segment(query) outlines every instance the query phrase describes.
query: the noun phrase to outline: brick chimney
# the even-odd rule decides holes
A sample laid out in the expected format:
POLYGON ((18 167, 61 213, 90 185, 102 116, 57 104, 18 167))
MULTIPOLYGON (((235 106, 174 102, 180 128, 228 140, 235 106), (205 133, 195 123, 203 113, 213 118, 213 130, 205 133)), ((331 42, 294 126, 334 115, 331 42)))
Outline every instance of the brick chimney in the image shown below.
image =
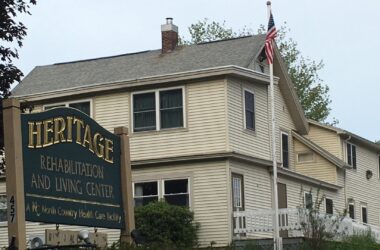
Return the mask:
POLYGON ((174 50, 178 43, 178 28, 177 26, 173 24, 173 18, 166 18, 166 24, 161 25, 162 41, 162 53, 166 53, 170 52, 174 50))

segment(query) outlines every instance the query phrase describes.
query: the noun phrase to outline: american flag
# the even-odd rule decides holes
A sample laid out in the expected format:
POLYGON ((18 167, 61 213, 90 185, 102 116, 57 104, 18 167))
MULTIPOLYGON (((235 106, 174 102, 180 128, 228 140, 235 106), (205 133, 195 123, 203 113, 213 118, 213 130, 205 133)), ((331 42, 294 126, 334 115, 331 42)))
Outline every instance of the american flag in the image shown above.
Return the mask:
POLYGON ((267 59, 269 64, 273 64, 273 53, 274 55, 273 48, 273 43, 275 36, 276 38, 277 33, 272 13, 270 13, 270 16, 268 26, 268 30, 266 36, 265 47, 265 51, 267 59))

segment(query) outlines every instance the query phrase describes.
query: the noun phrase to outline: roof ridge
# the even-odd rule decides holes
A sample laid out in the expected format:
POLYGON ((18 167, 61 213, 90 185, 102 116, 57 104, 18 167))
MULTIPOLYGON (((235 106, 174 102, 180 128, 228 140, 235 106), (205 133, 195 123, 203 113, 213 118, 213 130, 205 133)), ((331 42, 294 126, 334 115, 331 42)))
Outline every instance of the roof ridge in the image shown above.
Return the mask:
POLYGON ((233 40, 248 38, 258 37, 259 36, 263 36, 263 34, 252 34, 254 35, 249 35, 234 37, 222 39, 210 41, 197 43, 195 44, 190 44, 193 45, 201 45, 213 43, 223 42, 233 40))

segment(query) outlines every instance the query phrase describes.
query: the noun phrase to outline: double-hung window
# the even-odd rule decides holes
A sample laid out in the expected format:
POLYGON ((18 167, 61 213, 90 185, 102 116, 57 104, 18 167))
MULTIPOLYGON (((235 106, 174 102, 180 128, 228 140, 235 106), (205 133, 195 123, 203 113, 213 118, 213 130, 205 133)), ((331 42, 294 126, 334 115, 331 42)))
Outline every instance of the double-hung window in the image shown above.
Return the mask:
POLYGON ((69 107, 74 108, 81 111, 89 116, 91 116, 91 101, 89 100, 82 100, 80 101, 73 101, 69 102, 52 104, 46 105, 44 106, 44 110, 48 110, 53 108, 62 107, 69 107))
POLYGON ((158 201, 158 182, 156 181, 153 181, 149 182, 145 182, 135 183, 134 186, 134 196, 135 206, 142 206, 147 204, 153 201, 158 201))
POLYGON ((244 201, 243 182, 243 176, 238 174, 234 174, 233 172, 232 177, 232 191, 233 207, 234 211, 238 210, 243 210, 244 208, 244 201))
POLYGON ((190 205, 189 178, 182 178, 178 179, 169 179, 141 182, 134 182, 134 196, 135 206, 142 206, 147 204, 151 202, 157 201, 161 199, 166 201, 168 203, 174 205, 189 207, 190 205))
POLYGON ((325 204, 326 214, 333 214, 333 200, 328 198, 325 199, 325 204))
POLYGON ((310 192, 305 192, 304 195, 304 200, 305 208, 310 209, 314 208, 313 207, 313 200, 312 193, 310 192))
POLYGON ((251 130, 255 131, 255 100, 254 93, 250 91, 246 90, 244 90, 244 114, 245 128, 251 130))
POLYGON ((361 205, 361 218, 363 223, 368 223, 368 215, 367 206, 365 205, 361 205))
POLYGON ((285 168, 289 168, 289 137, 287 133, 283 132, 281 132, 281 154, 282 166, 285 168))
POLYGON ((351 202, 350 204, 349 202, 348 209, 349 216, 351 219, 355 219, 355 206, 353 202, 351 202))
POLYGON ((173 89, 166 89, 140 93, 132 93, 133 103, 133 131, 135 132, 176 128, 184 127, 184 94, 183 88, 177 88, 173 89))
POLYGON ((353 169, 357 169, 356 158, 356 146, 350 143, 346 143, 347 155, 347 162, 351 167, 352 165, 353 169))
POLYGON ((189 192, 188 185, 189 187, 188 179, 177 179, 175 180, 165 180, 163 181, 164 185, 163 184, 164 188, 163 196, 166 202, 173 205, 184 206, 189 207, 189 192))

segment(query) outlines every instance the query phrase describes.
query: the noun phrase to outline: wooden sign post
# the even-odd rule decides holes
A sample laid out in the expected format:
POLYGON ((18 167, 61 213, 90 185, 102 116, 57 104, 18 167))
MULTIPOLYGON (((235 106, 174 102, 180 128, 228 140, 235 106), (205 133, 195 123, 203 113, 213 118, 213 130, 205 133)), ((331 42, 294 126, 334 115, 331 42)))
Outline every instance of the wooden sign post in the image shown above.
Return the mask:
POLYGON ((5 150, 7 171, 6 169, 6 182, 7 204, 8 228, 8 238, 10 243, 13 237, 15 237, 15 248, 21 250, 26 249, 25 215, 24 194, 23 158, 22 149, 20 111, 20 103, 15 99, 11 98, 3 101, 4 144, 5 150))
POLYGON ((124 220, 125 228, 121 230, 121 235, 120 239, 121 243, 132 243, 131 232, 135 227, 134 210, 133 204, 132 183, 131 169, 129 141, 128 130, 126 127, 118 127, 114 129, 114 133, 120 137, 121 157, 121 179, 122 199, 124 211, 124 220))

